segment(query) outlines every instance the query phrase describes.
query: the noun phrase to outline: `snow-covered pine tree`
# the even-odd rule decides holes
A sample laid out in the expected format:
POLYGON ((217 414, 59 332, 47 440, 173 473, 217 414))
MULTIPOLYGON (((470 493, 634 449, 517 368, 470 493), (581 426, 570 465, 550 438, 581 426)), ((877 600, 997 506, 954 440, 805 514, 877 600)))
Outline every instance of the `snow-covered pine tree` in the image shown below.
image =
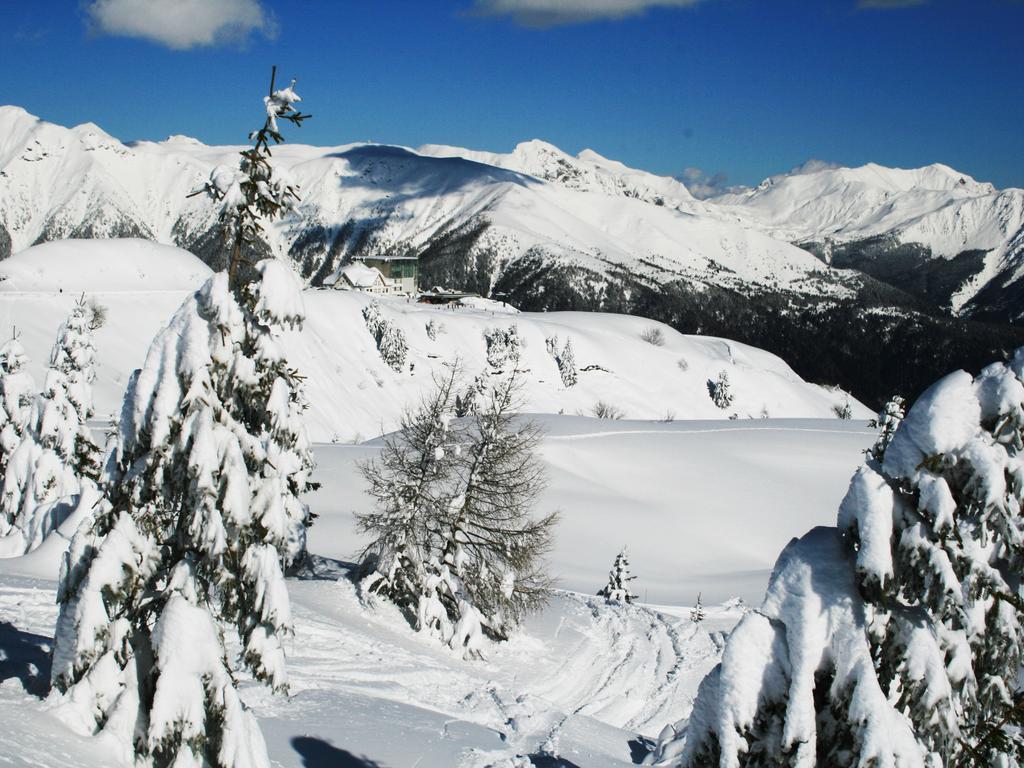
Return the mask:
POLYGON ((557 361, 559 356, 559 340, 557 334, 547 337, 545 340, 545 346, 549 355, 557 361))
POLYGON ((382 314, 379 301, 375 300, 362 309, 362 314, 367 329, 373 338, 375 343, 379 349, 380 341, 388 325, 382 314))
POLYGON ((870 420, 868 426, 879 430, 879 435, 874 445, 865 451, 873 458, 880 461, 884 458, 885 451, 892 439, 899 424, 905 417, 905 401, 903 397, 895 395, 886 403, 875 419, 870 420))
POLYGON ((560 374, 563 384, 566 388, 574 386, 577 383, 578 377, 571 339, 567 339, 564 347, 560 355, 557 360, 560 374))
POLYGON ((96 354, 92 333, 102 326, 103 318, 97 314, 95 305, 88 304, 83 296, 76 304, 60 330, 50 358, 50 366, 42 395, 46 403, 37 427, 42 443, 55 450, 65 462, 70 464, 77 476, 95 481, 99 477, 100 469, 99 448, 93 439, 87 423, 93 415, 92 385, 96 377, 94 369, 96 354))
POLYGON ((86 489, 92 502, 99 470, 99 449, 93 441, 86 421, 92 414, 91 385, 95 377, 94 368, 95 351, 92 340, 91 311, 82 297, 60 329, 52 353, 43 391, 34 398, 19 444, 11 454, 3 478, 3 492, 0 496, 0 512, 20 536, 20 550, 25 553, 36 547, 76 509, 76 498, 86 489))
MULTIPOLYGON (((23 347, 15 335, 0 348, 0 480, 6 477, 7 468, 12 454, 21 442, 26 424, 30 418, 32 403, 35 395, 33 379, 26 369, 27 356, 23 347)), ((15 521, 11 515, 0 512, 0 537, 6 537, 12 533, 15 521)))
POLYGON ((384 317, 378 301, 374 301, 362 309, 363 317, 367 328, 374 340, 382 360, 390 367, 397 372, 401 372, 405 364, 408 348, 403 330, 384 317))
POLYGON ((733 398, 731 391, 730 383, 727 371, 723 369, 714 381, 708 380, 707 385, 709 396, 717 407, 724 410, 729 408, 732 404, 733 398))
POLYGON ((23 347, 15 335, 0 348, 0 477, 5 468, 8 456, 18 445, 25 425, 29 418, 33 400, 36 393, 34 382, 26 367, 27 356, 23 347))
MULTIPOLYGON (((238 698, 222 635, 226 626, 240 636, 242 661, 254 677, 281 691, 287 687, 282 639, 290 630, 290 610, 283 570, 303 555, 310 515, 301 495, 311 488, 312 455, 301 419, 305 406, 300 375, 288 365, 280 337, 284 329, 302 324, 302 296, 290 268, 268 259, 243 272, 234 262, 228 273, 218 273, 184 303, 150 347, 144 367, 133 376, 126 393, 115 445, 102 477, 105 502, 91 524, 77 533, 65 558, 58 595, 60 605, 51 676, 64 706, 86 730, 112 732, 138 757, 155 765, 267 766, 269 762, 257 724, 238 698)), ((281 212, 275 197, 281 188, 267 159, 266 135, 279 142, 275 121, 298 98, 290 87, 266 98, 268 119, 240 164, 247 177, 235 186, 248 192, 222 194, 233 239, 233 262, 242 258, 237 234, 257 232, 260 218, 281 212)))
POLYGON ((521 353, 522 340, 515 324, 505 328, 501 327, 488 328, 484 333, 488 365, 494 369, 500 369, 507 363, 511 363, 513 367, 517 364, 521 353))
POLYGON ((443 323, 439 323, 432 317, 425 325, 425 329, 427 336, 431 341, 435 341, 438 336, 446 332, 446 328, 443 323))
POLYGON ((364 591, 383 595, 415 616, 426 577, 425 565, 440 551, 436 528, 440 508, 447 502, 446 493, 458 447, 451 426, 459 367, 453 364, 446 375, 435 377, 435 389, 415 407, 403 412, 400 430, 386 438, 380 454, 374 459, 361 465, 360 470, 376 503, 374 511, 356 515, 358 529, 372 538, 362 554, 364 576, 360 585, 364 591))
POLYGON ((486 635, 502 640, 520 622, 524 614, 543 605, 549 595, 550 579, 544 572, 543 558, 550 546, 553 529, 557 522, 557 513, 533 517, 533 507, 545 484, 544 470, 536 451, 542 433, 536 423, 520 421, 515 414, 521 385, 516 372, 494 384, 485 402, 476 409, 456 465, 457 473, 441 523, 443 547, 437 566, 444 569, 435 574, 441 580, 435 593, 458 629, 472 607, 486 635))
POLYGON ((408 350, 404 332, 393 323, 389 323, 381 338, 379 349, 382 360, 396 372, 401 372, 404 368, 408 350))
POLYGON ((658 758, 665 764, 686 766, 878 766, 948 768, 965 765, 1020 766, 1024 747, 1015 716, 1021 700, 1022 627, 1021 574, 1024 569, 1024 470, 1024 349, 1020 349, 1009 364, 993 363, 974 379, 962 370, 943 378, 921 396, 898 427, 881 461, 869 457, 854 477, 839 510, 838 529, 818 528, 789 545, 778 560, 761 610, 746 615, 730 637, 720 666, 702 683, 684 739, 659 746, 658 758))
POLYGON ((294 90, 295 80, 285 89, 275 90, 276 66, 272 70, 269 96, 264 97, 266 118, 262 127, 249 135, 253 146, 241 152, 241 160, 237 165, 216 167, 204 188, 192 194, 206 194, 221 204, 220 220, 229 244, 227 265, 231 289, 253 277, 251 269, 254 265, 247 257, 247 250, 259 241, 264 221, 272 220, 293 209, 299 200, 297 185, 285 169, 271 165, 271 145, 285 141, 279 131, 278 120, 284 120, 299 128, 310 115, 300 112, 294 105, 302 100, 294 90))
POLYGON ((705 618, 705 612, 702 603, 702 598, 701 593, 698 593, 696 604, 692 610, 690 616, 692 623, 701 623, 705 618))
POLYGON ((833 410, 837 418, 841 420, 848 420, 852 419, 852 408, 848 396, 843 404, 834 406, 833 410))
POLYGON ((635 576, 631 574, 627 551, 625 546, 617 555, 605 586, 598 590, 597 595, 611 601, 631 603, 638 597, 630 589, 629 582, 635 580, 635 576))
POLYGON ((475 412, 478 406, 488 389, 488 376, 484 372, 474 377, 473 382, 466 387, 461 393, 456 395, 454 403, 455 415, 459 418, 465 417, 475 412))

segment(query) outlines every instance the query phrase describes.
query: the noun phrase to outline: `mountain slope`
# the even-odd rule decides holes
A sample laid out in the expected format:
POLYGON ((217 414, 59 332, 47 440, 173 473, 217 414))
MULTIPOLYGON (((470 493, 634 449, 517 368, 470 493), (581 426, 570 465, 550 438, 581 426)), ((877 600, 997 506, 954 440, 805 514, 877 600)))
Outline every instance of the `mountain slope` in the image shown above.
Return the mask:
MULTIPOLYGON (((381 298, 380 313, 404 333, 409 349, 407 360, 397 372, 382 360, 361 312, 374 299, 366 294, 312 288, 303 294, 308 317, 304 330, 288 337, 291 362, 308 378, 312 438, 323 442, 365 439, 396 428, 402 409, 432 387, 432 376, 460 358, 467 381, 494 368, 489 363, 485 334, 515 326, 520 340, 527 412, 589 414, 599 401, 615 407, 623 417, 648 419, 683 418, 711 419, 777 417, 828 418, 848 401, 846 394, 803 382, 784 361, 765 351, 726 339, 686 336, 644 318, 585 313, 517 313, 494 302, 481 302, 481 307, 453 309, 410 303, 403 298, 381 298), (549 338, 559 353, 571 340, 579 381, 569 388, 563 384, 555 357, 548 350, 549 338), (726 370, 735 400, 727 411, 714 406, 706 382, 715 379, 726 370), (662 345, 647 343, 641 336, 654 328, 662 332, 662 345)), ((210 271, 190 253, 138 240, 52 242, 34 247, 0 263, 0 333, 16 327, 30 358, 29 372, 41 383, 57 329, 81 294, 107 308, 107 324, 97 332, 98 359, 96 392, 97 420, 116 416, 127 378, 143 361, 150 341, 187 295, 204 281, 210 271)), ((852 400, 854 418, 869 418, 871 411, 852 400)))
MULTIPOLYGON (((859 262, 864 272, 823 263, 818 246, 794 247, 766 222, 752 220, 757 205, 696 202, 678 181, 630 169, 587 150, 575 158, 535 140, 504 156, 445 147, 408 148, 363 144, 323 148, 286 144, 274 150, 275 162, 290 172, 302 189, 298 213, 270 226, 249 256, 277 255, 291 259, 305 280, 317 286, 344 262, 374 254, 418 255, 422 283, 503 296, 524 310, 601 310, 647 316, 681 331, 731 338, 779 353, 805 379, 839 385, 876 407, 896 390, 911 396, 951 366, 974 368, 1024 343, 1024 332, 953 319, 909 280, 889 279, 859 262)), ((223 268, 225 252, 216 208, 202 195, 191 196, 217 165, 237 162, 239 147, 208 147, 186 136, 124 145, 90 124, 68 129, 46 123, 17 108, 4 107, 0 117, 0 258, 36 243, 67 237, 142 237, 188 249, 214 268, 223 268)), ((968 291, 991 307, 1020 305, 1017 281, 1005 289, 987 273, 1005 273, 994 250, 983 257, 968 255, 931 281, 939 292, 968 291), (978 257, 987 260, 984 274, 962 267, 978 257)), ((917 260, 906 268, 917 275, 917 260)))
POLYGON ((909 171, 870 164, 857 168, 827 168, 772 177, 754 189, 715 198, 708 208, 786 241, 800 244, 833 266, 858 269, 958 314, 1014 322, 1024 317, 1024 285, 1021 281, 1024 264, 1024 189, 998 190, 940 163, 909 171))
POLYGON ((678 180, 630 168, 619 162, 605 158, 592 150, 584 150, 575 158, 546 142, 535 140, 518 144, 510 154, 476 151, 441 145, 425 145, 418 148, 418 154, 436 157, 460 157, 488 165, 514 170, 571 189, 602 193, 613 196, 628 197, 657 205, 688 211, 695 207, 696 201, 686 187, 678 180))

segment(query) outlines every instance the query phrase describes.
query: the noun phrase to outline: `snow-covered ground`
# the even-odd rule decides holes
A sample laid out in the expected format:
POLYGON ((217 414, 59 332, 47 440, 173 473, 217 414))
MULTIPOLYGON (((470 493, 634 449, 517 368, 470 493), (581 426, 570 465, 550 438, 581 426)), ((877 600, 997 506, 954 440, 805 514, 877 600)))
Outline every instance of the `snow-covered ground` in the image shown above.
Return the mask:
MULTIPOLYGON (((289 581, 297 634, 288 646, 292 697, 276 697, 258 687, 247 687, 246 698, 258 714, 273 759, 281 766, 399 766, 484 768, 507 756, 556 752, 560 758, 536 758, 535 766, 628 766, 643 753, 637 737, 656 737, 663 726, 686 716, 700 679, 718 661, 721 637, 740 617, 742 608, 709 607, 706 622, 694 627, 688 614, 699 590, 706 605, 740 594, 751 604, 759 603, 773 558, 794 533, 832 522, 851 473, 874 436, 859 423, 830 420, 677 422, 669 424, 545 416, 542 453, 552 481, 539 506, 563 511, 551 562, 563 590, 507 644, 487 646, 485 661, 462 661, 432 638, 415 634, 394 608, 386 604, 362 605, 336 562, 326 559, 307 577, 289 581), (593 596, 622 544, 629 545, 637 592, 656 606, 615 606, 593 596)), ((12 714, 0 723, 0 753, 13 765, 109 766, 100 745, 75 735, 48 713, 36 694, 44 689, 55 613, 54 596, 58 546, 28 557, 0 561, 0 708, 12 714)), ((353 463, 374 453, 379 440, 361 445, 317 445, 318 477, 325 485, 310 501, 319 518, 311 530, 310 548, 320 555, 347 560, 359 548, 350 513, 367 505, 353 463)))
MULTIPOLYGON (((637 606, 609 606, 602 599, 561 592, 508 643, 489 647, 485 661, 463 662, 431 637, 416 634, 392 606, 362 607, 349 581, 337 581, 337 571, 327 566, 319 578, 290 582, 296 633, 288 645, 291 696, 275 696, 259 687, 246 686, 245 697, 258 716, 275 766, 419 766, 423 768, 483 768, 515 754, 557 753, 563 760, 537 761, 537 765, 605 767, 630 765, 641 752, 637 734, 656 736, 667 720, 686 713, 699 680, 718 660, 718 645, 706 631, 691 622, 637 606)), ((0 646, 6 653, 0 664, 0 764, 22 766, 110 766, 101 742, 77 736, 51 714, 40 697, 48 672, 48 646, 56 613, 51 582, 0 576, 0 646)))
MULTIPOLYGON (((396 428, 401 409, 431 387, 431 372, 459 357, 469 380, 487 368, 485 331, 516 325, 523 342, 520 366, 525 371, 525 410, 547 413, 589 414, 598 402, 609 403, 630 419, 761 417, 829 418, 847 395, 804 382, 777 356, 731 340, 682 335, 665 325, 638 317, 592 313, 509 313, 505 307, 488 302, 456 310, 409 303, 403 298, 381 299, 383 315, 403 330, 409 347, 408 363, 397 373, 382 361, 361 312, 374 299, 366 294, 329 290, 307 290, 304 295, 308 319, 304 331, 287 339, 290 360, 308 378, 309 428, 313 440, 348 442, 370 438, 396 428), (571 339, 579 376, 578 384, 566 389, 545 341, 557 335, 560 348, 571 339), (727 411, 717 408, 708 395, 707 383, 725 370, 735 399, 727 411), (665 342, 659 346, 643 341, 642 333, 658 328, 665 342), (435 340, 428 337, 427 323, 436 324, 435 340)), ((107 324, 96 333, 98 380, 94 388, 98 421, 118 413, 127 377, 143 362, 150 341, 184 299, 190 287, 199 287, 210 271, 193 256, 179 249, 131 239, 104 241, 71 240, 33 247, 0 263, 0 335, 16 330, 30 357, 29 369, 40 382, 57 329, 82 294, 108 308, 107 324)), ((872 412, 851 400, 854 418, 868 419, 872 412)))
MULTIPOLYGON (((562 512, 551 562, 563 588, 593 593, 602 584, 618 550, 627 544, 637 579, 633 585, 645 602, 690 606, 701 591, 706 604, 740 596, 753 605, 760 601, 775 557, 791 537, 816 525, 831 523, 851 475, 875 436, 863 423, 832 420, 677 421, 673 423, 610 421, 579 417, 536 416, 547 432, 541 450, 550 482, 538 506, 562 512)), ((361 445, 317 445, 318 479, 325 484, 313 497, 313 506, 322 515, 310 532, 310 547, 318 553, 340 559, 350 559, 363 543, 356 534, 351 514, 370 509, 355 463, 375 455, 379 440, 361 445)))
MULTIPOLYGON (((288 644, 291 695, 285 698, 248 684, 243 694, 259 718, 274 763, 281 766, 411 766, 447 768, 513 768, 515 755, 532 755, 534 766, 608 768, 633 764, 645 754, 640 740, 687 715, 698 683, 718 660, 724 637, 743 613, 742 603, 759 603, 775 555, 794 534, 831 521, 852 472, 875 435, 860 421, 842 421, 831 413, 846 395, 802 382, 783 361, 760 350, 720 339, 685 337, 641 318, 583 313, 519 314, 485 303, 454 311, 397 301, 382 302, 382 312, 409 337, 409 361, 400 373, 383 364, 361 315, 369 297, 330 291, 307 291, 307 329, 286 339, 292 361, 306 374, 320 490, 309 499, 318 518, 309 535, 318 566, 289 584, 296 634, 288 644), (507 643, 486 645, 484 660, 464 661, 430 637, 416 634, 391 605, 361 603, 342 565, 362 547, 352 514, 369 507, 356 464, 374 455, 382 439, 354 442, 392 429, 403 406, 429 386, 431 371, 460 355, 470 376, 487 369, 484 331, 515 323, 521 336, 526 408, 545 430, 540 452, 550 480, 538 507, 562 513, 549 563, 560 591, 507 643), (613 605, 593 596, 623 544, 628 546, 642 606, 613 605), (573 344, 580 382, 566 388, 545 341, 554 335, 573 344), (726 413, 711 403, 706 382, 727 370, 735 399, 726 413), (599 400, 622 410, 626 420, 585 417, 599 400), (698 627, 690 620, 690 607, 701 592, 708 616, 698 627), (660 346, 640 338, 654 326, 663 332, 660 346), (430 340, 425 327, 432 319, 438 333, 430 340)), ((0 324, 17 328, 39 380, 56 328, 82 292, 108 308, 108 323, 96 334, 100 365, 97 400, 102 418, 116 412, 125 382, 157 330, 207 271, 188 254, 161 246, 131 241, 54 244, 0 263, 0 324)), ((59 533, 30 555, 0 562, 0 765, 109 766, 113 761, 103 742, 75 735, 49 711, 45 702, 59 560, 66 541, 59 533)), ((867 409, 852 401, 855 417, 867 417, 867 409)))

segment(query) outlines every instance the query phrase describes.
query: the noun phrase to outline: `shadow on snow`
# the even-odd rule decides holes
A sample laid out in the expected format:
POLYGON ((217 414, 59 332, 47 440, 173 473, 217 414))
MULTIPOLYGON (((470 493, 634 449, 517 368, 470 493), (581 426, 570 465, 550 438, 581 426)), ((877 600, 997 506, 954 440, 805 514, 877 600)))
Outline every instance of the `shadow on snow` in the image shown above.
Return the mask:
POLYGON ((335 747, 328 742, 321 739, 310 737, 296 737, 291 740, 292 747, 302 758, 304 768, 386 768, 381 764, 364 756, 356 756, 346 750, 335 747))
POLYGON ((51 663, 50 652, 52 642, 51 638, 22 631, 7 622, 0 622, 0 684, 11 678, 18 678, 26 692, 42 697, 48 693, 51 663))

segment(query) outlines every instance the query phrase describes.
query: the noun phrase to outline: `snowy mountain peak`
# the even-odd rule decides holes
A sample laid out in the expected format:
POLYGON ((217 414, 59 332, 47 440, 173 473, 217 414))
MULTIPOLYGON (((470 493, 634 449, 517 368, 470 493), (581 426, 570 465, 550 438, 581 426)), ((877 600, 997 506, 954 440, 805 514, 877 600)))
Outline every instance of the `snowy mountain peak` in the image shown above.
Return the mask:
POLYGON ((920 230, 915 241, 946 257, 971 249, 990 250, 1021 226, 997 213, 999 192, 992 184, 979 181, 948 166, 938 163, 914 169, 889 168, 873 162, 857 167, 819 167, 809 170, 799 168, 789 173, 769 177, 755 188, 720 196, 710 201, 722 212, 733 214, 749 225, 764 229, 774 236, 794 242, 833 240, 847 241, 895 232, 905 233, 910 229, 920 230), (972 207, 969 214, 962 210, 965 205, 972 207))
POLYGON ((40 122, 40 119, 23 108, 15 105, 0 105, 0 129, 6 132, 18 122, 23 121, 40 122))
POLYGON ((619 161, 608 158, 589 148, 579 151, 576 157, 580 161, 602 166, 622 172, 637 173, 637 171, 619 161))
POLYGON ((682 183, 672 178, 630 168, 622 163, 605 158, 593 150, 585 149, 574 157, 551 143, 538 139, 518 143, 511 153, 506 154, 477 151, 442 145, 426 145, 419 148, 419 154, 441 157, 459 157, 523 173, 568 189, 585 192, 594 192, 615 197, 627 197, 675 209, 688 208, 696 201, 682 183))
POLYGON ((69 130, 81 136, 96 136, 106 140, 114 142, 118 140, 111 136, 93 122, 84 122, 73 127, 69 130))
POLYGON ((946 165, 938 163, 912 169, 893 168, 871 163, 856 167, 835 167, 814 162, 809 168, 807 163, 787 173, 774 175, 765 179, 756 187, 737 193, 731 193, 716 198, 715 202, 733 203, 739 200, 749 200, 771 189, 780 188, 820 192, 849 187, 892 194, 914 191, 938 191, 951 192, 962 195, 987 195, 997 191, 991 183, 977 181, 969 175, 958 171, 946 165))
POLYGON ((538 138, 529 140, 518 143, 514 149, 512 154, 527 158, 548 155, 553 155, 561 157, 569 157, 569 155, 554 145, 538 138))
POLYGON ((913 169, 891 168, 872 162, 855 168, 830 166, 817 162, 768 178, 755 188, 710 199, 707 212, 763 231, 774 237, 809 247, 834 266, 854 267, 912 293, 924 294, 954 311, 972 313, 977 306, 995 306, 1002 316, 1020 318, 1024 310, 1013 305, 1011 284, 1018 282, 1024 251, 1019 235, 1024 229, 1024 189, 1000 190, 940 162, 913 169))
POLYGON ((172 134, 159 143, 172 145, 179 144, 194 146, 204 146, 201 141, 193 137, 181 134, 172 134))

